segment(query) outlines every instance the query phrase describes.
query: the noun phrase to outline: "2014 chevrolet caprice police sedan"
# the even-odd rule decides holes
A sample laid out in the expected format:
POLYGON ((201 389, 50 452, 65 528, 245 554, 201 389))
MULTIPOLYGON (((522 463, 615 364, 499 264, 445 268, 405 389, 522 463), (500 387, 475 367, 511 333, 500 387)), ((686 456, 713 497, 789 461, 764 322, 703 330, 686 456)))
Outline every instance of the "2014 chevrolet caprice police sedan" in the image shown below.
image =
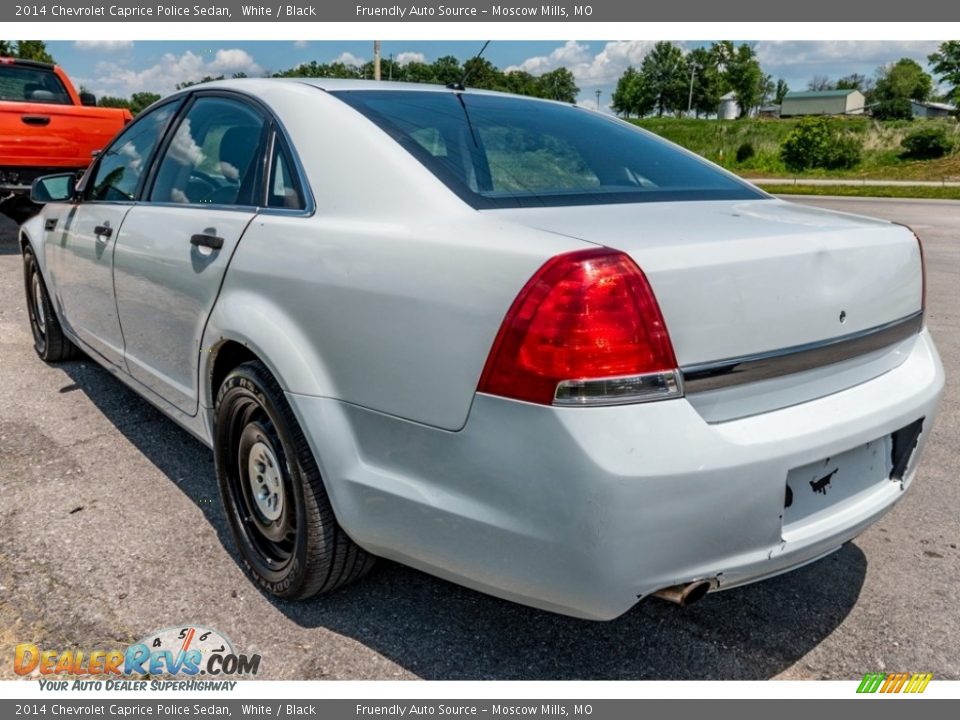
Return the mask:
POLYGON ((492 594, 553 611, 594 619, 614 618, 651 593, 680 603, 807 564, 854 538, 896 503, 912 481, 944 384, 942 367, 924 323, 924 275, 920 242, 906 226, 780 202, 700 158, 619 120, 558 103, 455 88, 329 80, 243 80, 208 83, 168 97, 141 114, 99 157, 75 186, 70 175, 38 179, 33 195, 46 206, 21 232, 30 323, 40 358, 56 363, 80 349, 214 449, 219 490, 245 567, 260 587, 285 598, 307 598, 359 578, 381 555, 492 594))

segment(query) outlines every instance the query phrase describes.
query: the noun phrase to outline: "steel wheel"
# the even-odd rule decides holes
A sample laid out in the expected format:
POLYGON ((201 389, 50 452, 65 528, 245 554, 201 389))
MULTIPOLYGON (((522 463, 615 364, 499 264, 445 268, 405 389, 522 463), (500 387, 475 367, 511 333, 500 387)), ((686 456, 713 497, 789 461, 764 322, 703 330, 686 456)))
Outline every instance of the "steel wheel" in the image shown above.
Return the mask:
POLYGON ((331 591, 367 573, 375 559, 354 543, 337 524, 315 460, 278 383, 261 363, 254 361, 243 363, 227 375, 216 396, 214 443, 218 482, 231 528, 246 569, 263 588, 279 597, 299 599, 331 591))

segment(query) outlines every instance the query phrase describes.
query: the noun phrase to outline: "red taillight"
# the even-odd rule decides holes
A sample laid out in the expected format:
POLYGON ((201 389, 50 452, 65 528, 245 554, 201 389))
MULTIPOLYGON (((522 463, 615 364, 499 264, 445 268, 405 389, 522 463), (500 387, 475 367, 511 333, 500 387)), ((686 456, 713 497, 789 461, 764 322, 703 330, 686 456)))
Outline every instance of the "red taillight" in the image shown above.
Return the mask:
POLYGON ((547 262, 523 288, 504 320, 480 380, 478 391, 541 404, 590 405, 634 402, 678 396, 683 393, 674 352, 659 306, 643 273, 627 255, 610 249, 600 248, 559 255, 547 262))

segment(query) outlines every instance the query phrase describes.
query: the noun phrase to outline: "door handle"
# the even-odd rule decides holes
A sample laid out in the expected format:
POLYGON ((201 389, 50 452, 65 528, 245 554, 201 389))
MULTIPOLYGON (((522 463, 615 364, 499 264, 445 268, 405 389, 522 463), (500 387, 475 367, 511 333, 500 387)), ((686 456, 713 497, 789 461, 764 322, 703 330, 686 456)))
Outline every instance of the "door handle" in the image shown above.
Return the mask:
POLYGON ((94 235, 98 237, 103 237, 108 238, 112 236, 113 229, 109 225, 101 225, 95 226, 94 231, 94 235))
POLYGON ((192 245, 200 247, 201 246, 218 250, 222 248, 224 244, 224 238, 215 235, 204 233, 192 235, 190 241, 192 245))
POLYGON ((34 115, 25 115, 20 118, 25 125, 45 126, 49 124, 51 119, 50 116, 34 115))

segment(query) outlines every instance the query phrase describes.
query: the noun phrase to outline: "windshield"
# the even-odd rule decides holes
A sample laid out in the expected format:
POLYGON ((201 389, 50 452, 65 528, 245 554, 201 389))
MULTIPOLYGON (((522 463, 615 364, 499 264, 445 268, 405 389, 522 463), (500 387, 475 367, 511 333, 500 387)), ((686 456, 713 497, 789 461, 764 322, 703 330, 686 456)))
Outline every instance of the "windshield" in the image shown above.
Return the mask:
POLYGON ((464 200, 477 209, 695 200, 734 200, 766 198, 764 194, 707 163, 634 126, 587 109, 508 96, 466 93, 373 90, 369 91, 339 91, 332 93, 365 115, 395 139, 464 200))

